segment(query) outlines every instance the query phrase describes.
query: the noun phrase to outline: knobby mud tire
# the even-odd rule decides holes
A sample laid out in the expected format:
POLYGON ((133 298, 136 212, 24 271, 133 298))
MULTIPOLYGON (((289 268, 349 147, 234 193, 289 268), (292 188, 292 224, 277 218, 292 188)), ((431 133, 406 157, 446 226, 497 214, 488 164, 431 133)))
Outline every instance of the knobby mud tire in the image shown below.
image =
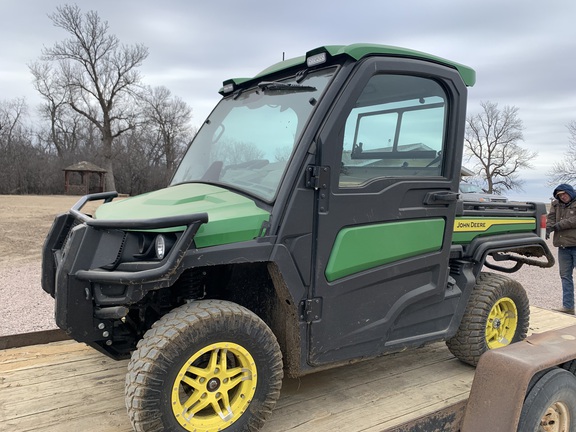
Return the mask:
POLYGON ((129 363, 125 389, 127 410, 135 431, 200 431, 223 430, 231 432, 259 430, 271 413, 280 394, 283 372, 281 351, 274 335, 265 323, 252 312, 232 302, 216 300, 205 300, 186 304, 168 313, 155 323, 139 343, 129 363), (190 409, 185 416, 180 415, 178 409, 183 409, 193 398, 199 408, 203 402, 206 408, 190 409), (230 379, 221 372, 234 370, 242 370, 242 375, 230 379), (223 405, 221 411, 217 411, 218 404, 223 405), (212 405, 204 402, 211 399, 212 405), (205 387, 198 390, 200 383, 205 387), (225 407, 233 407, 229 412, 225 407))
POLYGON ((525 339, 528 330, 530 310, 528 298, 524 289, 520 283, 506 276, 493 273, 481 273, 478 278, 465 310, 462 320, 455 336, 445 342, 450 350, 459 360, 476 367, 481 355, 489 350, 525 339))

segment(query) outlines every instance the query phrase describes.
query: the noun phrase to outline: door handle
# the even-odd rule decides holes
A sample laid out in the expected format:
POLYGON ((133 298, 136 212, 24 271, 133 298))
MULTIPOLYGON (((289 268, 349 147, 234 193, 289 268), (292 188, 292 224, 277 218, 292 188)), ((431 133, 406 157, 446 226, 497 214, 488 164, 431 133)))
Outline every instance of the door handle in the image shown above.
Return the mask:
POLYGON ((440 191, 436 192, 428 192, 425 197, 424 204, 448 204, 454 202, 458 200, 459 194, 455 192, 447 191, 440 191))

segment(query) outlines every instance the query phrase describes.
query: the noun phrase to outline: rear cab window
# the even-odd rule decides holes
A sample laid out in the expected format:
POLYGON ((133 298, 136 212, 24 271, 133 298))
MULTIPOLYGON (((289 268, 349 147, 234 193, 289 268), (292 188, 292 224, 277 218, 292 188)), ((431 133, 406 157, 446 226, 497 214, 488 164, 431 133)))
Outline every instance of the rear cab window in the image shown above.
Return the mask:
POLYGON ((367 84, 347 118, 345 127, 339 186, 342 188, 362 186, 375 179, 385 177, 441 176, 443 172, 443 156, 447 112, 446 95, 441 85, 431 79, 415 76, 382 74, 373 76, 367 84))

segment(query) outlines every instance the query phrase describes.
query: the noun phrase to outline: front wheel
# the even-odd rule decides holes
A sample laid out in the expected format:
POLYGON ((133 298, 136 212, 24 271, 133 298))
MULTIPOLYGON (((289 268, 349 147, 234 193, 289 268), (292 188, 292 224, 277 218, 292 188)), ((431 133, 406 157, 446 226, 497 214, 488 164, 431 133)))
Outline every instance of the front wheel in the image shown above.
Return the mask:
POLYGON ((518 426, 518 432, 571 432, 576 430, 576 377, 571 373, 563 369, 555 368, 546 373, 532 386, 525 399, 518 426))
POLYGON ((527 334, 529 323, 529 301, 525 291, 520 283, 506 276, 492 273, 481 273, 478 278, 465 310, 462 320, 455 336, 445 342, 454 355, 462 361, 471 365, 476 366, 481 355, 488 350, 499 348, 524 339, 527 334))
POLYGON ((263 321, 252 312, 234 303, 216 300, 208 300, 189 303, 170 312, 153 325, 140 342, 129 363, 126 381, 126 402, 129 416, 136 431, 195 431, 199 432, 222 431, 258 431, 271 412, 279 395, 283 375, 281 352, 275 337, 263 321))

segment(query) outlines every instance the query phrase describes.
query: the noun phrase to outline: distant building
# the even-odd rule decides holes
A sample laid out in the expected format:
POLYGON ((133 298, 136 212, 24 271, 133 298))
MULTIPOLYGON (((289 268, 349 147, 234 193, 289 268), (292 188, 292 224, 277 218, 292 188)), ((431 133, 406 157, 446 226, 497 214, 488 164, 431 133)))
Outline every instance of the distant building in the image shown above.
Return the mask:
POLYGON ((63 169, 65 176, 65 193, 71 195, 84 195, 90 193, 104 192, 104 189, 106 170, 86 161, 82 161, 63 169))

